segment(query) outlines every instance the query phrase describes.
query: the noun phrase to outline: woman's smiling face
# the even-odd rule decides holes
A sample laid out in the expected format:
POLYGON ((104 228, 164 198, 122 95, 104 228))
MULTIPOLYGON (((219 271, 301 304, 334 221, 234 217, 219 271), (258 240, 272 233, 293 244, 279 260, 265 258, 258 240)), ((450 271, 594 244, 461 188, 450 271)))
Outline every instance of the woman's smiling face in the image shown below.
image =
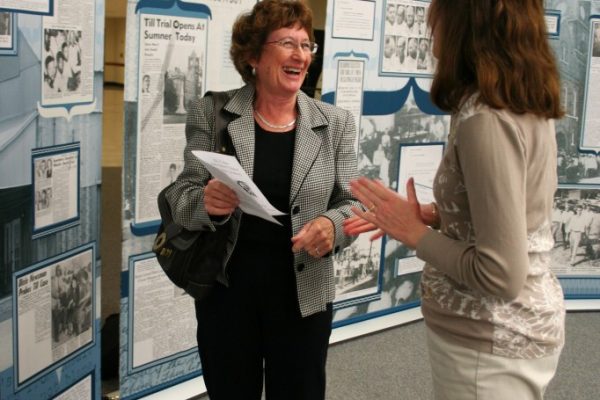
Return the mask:
POLYGON ((270 33, 264 45, 259 59, 249 62, 256 70, 256 85, 257 91, 271 95, 282 96, 294 95, 300 90, 313 56, 312 52, 301 49, 301 44, 311 42, 306 30, 298 25, 290 27, 277 29, 270 33), (282 45, 285 40, 296 46, 292 49, 287 48, 282 45))

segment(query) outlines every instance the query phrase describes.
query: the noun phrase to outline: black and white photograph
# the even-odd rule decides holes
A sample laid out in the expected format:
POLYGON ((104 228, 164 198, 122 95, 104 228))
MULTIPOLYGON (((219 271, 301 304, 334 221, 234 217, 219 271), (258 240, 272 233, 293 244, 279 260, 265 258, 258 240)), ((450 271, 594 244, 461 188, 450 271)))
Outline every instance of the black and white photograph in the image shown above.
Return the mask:
POLYGON ((161 178, 160 187, 163 188, 175 181, 177 177, 181 172, 183 168, 183 161, 170 161, 161 163, 161 178))
POLYGON ((151 78, 149 74, 144 74, 142 78, 141 91, 142 94, 147 94, 151 93, 151 78))
POLYGON ((388 1, 384 9, 384 20, 382 36, 382 55, 380 61, 380 71, 385 74, 432 75, 435 70, 435 60, 432 53, 431 38, 425 19, 429 3, 422 1, 388 1))
POLYGON ((567 146, 561 146, 562 133, 560 132, 556 134, 559 144, 557 163, 557 171, 560 182, 586 184, 600 184, 600 155, 588 153, 582 153, 574 151, 567 146))
POLYGON ((12 34, 12 29, 11 16, 12 14, 8 12, 0 12, 0 38, 4 36, 11 36, 12 34))
POLYGON ((163 120, 163 124, 184 124, 187 113, 191 104, 203 94, 203 77, 204 54, 200 52, 199 47, 181 46, 177 51, 173 51, 169 60, 168 67, 164 74, 164 87, 163 120))
POLYGON ((381 238, 372 242, 369 238, 371 235, 367 233, 361 235, 348 247, 344 249, 334 256, 334 273, 336 293, 335 302, 343 301, 374 294, 378 292, 380 288, 381 250, 382 242, 381 238))
POLYGON ((44 29, 44 33, 42 51, 42 60, 43 86, 42 97, 50 99, 58 99, 69 96, 82 94, 81 83, 82 85, 82 50, 82 30, 54 29, 44 29))
POLYGON ((0 56, 5 55, 17 55, 17 32, 16 27, 17 21, 15 13, 7 12, 0 11, 0 56))
POLYGON ((51 268, 52 326, 52 337, 53 349, 91 329, 92 317, 92 296, 91 261, 82 266, 71 263, 57 264, 51 268))
POLYGON ((49 210, 52 204, 52 187, 48 186, 50 187, 43 188, 39 190, 36 190, 35 195, 35 208, 36 212, 42 212, 46 210, 49 210))
POLYGON ((587 275, 600 275, 600 192, 596 189, 559 189, 555 193, 551 226, 554 244, 551 254, 552 261, 551 268, 558 276, 587 275))

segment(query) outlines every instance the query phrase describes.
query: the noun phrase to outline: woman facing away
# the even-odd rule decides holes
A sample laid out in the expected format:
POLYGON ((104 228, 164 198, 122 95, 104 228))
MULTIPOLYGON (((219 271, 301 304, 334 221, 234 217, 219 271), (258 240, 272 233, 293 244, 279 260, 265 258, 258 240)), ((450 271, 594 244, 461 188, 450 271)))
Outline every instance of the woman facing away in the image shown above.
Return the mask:
POLYGON ((241 212, 236 193, 222 182, 212 178, 190 151, 213 149, 214 104, 210 95, 193 104, 187 119, 186 131, 185 167, 167 194, 175 221, 190 230, 214 230, 216 225, 229 221, 231 229, 219 283, 208 297, 196 303, 198 345, 204 378, 211 400, 260 400, 264 383, 268 400, 319 400, 325 397, 325 366, 332 320, 332 302, 335 294, 332 256, 354 240, 343 233, 343 221, 352 215, 351 207, 361 204, 351 195, 349 182, 357 177, 357 163, 354 148, 355 128, 352 113, 307 97, 300 89, 316 50, 312 28, 312 12, 302 0, 265 0, 257 3, 251 11, 240 16, 233 26, 230 54, 236 68, 246 83, 242 88, 227 92, 229 99, 223 110, 231 117, 227 129, 239 162, 271 204, 287 214, 278 218, 278 225, 241 212))
POLYGON ((438 61, 430 95, 436 105, 453 115, 445 153, 434 180, 435 203, 421 205, 416 198, 413 179, 408 179, 406 199, 376 181, 361 178, 351 183, 352 191, 369 211, 354 210, 356 215, 346 221, 345 232, 353 234, 379 229, 372 237, 386 234, 417 250, 417 256, 426 262, 421 279, 422 303, 436 399, 541 399, 556 370, 564 339, 564 307, 561 287, 549 267, 553 241, 551 228, 553 197, 557 184, 556 166, 557 154, 553 119, 561 117, 559 76, 553 55, 548 45, 542 0, 432 0, 427 19, 433 35, 433 52, 438 61))

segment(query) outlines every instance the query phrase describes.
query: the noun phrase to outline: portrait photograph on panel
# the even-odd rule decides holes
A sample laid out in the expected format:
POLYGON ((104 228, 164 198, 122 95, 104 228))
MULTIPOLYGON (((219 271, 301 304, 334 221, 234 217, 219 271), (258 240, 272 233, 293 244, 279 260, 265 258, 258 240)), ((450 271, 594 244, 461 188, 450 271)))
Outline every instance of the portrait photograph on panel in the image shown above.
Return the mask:
POLYGON ((382 50, 380 56, 380 70, 383 74, 416 75, 432 75, 435 70, 435 60, 432 53, 431 36, 425 19, 429 6, 429 2, 413 0, 387 0, 384 9, 384 21, 382 35, 382 50))

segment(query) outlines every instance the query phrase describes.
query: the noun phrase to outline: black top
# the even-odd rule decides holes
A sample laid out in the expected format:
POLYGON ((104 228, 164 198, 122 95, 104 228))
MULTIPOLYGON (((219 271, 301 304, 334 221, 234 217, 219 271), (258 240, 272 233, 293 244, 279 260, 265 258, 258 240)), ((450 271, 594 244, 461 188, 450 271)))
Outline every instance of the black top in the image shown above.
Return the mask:
POLYGON ((264 130, 255 122, 255 148, 253 181, 273 206, 280 211, 286 213, 286 215, 275 217, 283 226, 278 225, 255 216, 243 213, 238 239, 238 244, 277 244, 291 247, 292 232, 289 201, 296 130, 275 133, 264 130))

